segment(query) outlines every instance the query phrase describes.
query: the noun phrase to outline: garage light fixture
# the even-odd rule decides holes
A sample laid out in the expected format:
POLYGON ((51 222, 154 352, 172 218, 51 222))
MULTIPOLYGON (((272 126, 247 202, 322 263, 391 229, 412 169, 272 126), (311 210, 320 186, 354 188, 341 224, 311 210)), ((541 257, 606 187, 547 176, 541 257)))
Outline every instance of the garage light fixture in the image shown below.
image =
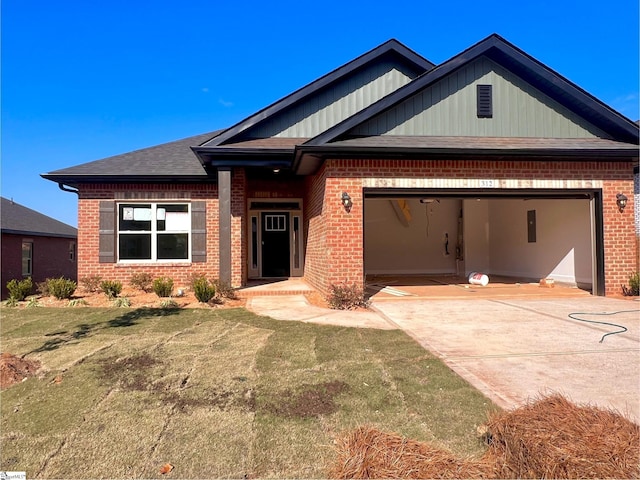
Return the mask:
POLYGON ((620 193, 619 192, 616 196, 616 203, 621 214, 624 210, 627 204, 627 198, 624 194, 620 193))
POLYGON ((342 192, 341 201, 343 206, 347 212, 350 212, 351 208, 353 205, 352 199, 351 198, 347 192, 342 192))

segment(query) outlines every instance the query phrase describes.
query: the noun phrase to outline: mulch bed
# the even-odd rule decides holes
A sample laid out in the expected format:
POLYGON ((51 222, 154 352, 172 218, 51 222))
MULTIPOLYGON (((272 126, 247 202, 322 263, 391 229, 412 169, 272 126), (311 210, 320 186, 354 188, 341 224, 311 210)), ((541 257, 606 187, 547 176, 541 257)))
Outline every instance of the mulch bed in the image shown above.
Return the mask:
POLYGON ((577 406, 560 395, 551 395, 514 410, 492 414, 487 424, 484 438, 488 445, 485 454, 478 460, 456 458, 454 454, 426 443, 409 440, 392 433, 385 433, 371 427, 362 427, 339 438, 336 443, 336 459, 329 472, 330 478, 589 478, 640 478, 640 427, 616 412, 591 406, 577 406))

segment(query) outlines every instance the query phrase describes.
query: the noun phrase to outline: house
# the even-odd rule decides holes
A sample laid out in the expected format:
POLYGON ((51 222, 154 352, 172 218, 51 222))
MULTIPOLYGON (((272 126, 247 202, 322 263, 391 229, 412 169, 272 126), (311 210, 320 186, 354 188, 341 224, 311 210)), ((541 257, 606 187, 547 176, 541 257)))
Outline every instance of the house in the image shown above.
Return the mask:
POLYGON ((78 230, 73 227, 3 197, 0 204, 1 228, 1 273, 2 293, 3 299, 7 294, 6 283, 12 279, 22 280, 28 277, 32 278, 34 285, 48 278, 58 278, 62 276, 69 279, 76 280, 77 276, 77 244, 78 230))
POLYGON ((474 271, 517 278, 549 278, 587 288, 597 295, 617 293, 637 266, 635 255, 633 167, 638 163, 639 126, 495 33, 438 66, 392 39, 261 110, 229 128, 44 174, 46 178, 79 195, 79 275, 123 279, 140 270, 185 283, 192 274, 206 274, 242 287, 250 279, 300 277, 325 294, 333 283, 364 285, 367 275, 466 275, 474 271))

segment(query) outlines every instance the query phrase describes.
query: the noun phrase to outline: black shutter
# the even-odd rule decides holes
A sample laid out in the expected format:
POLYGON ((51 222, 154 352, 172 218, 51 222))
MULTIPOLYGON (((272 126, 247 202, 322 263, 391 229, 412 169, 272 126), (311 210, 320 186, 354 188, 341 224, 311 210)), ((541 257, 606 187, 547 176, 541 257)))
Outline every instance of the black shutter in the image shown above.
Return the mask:
POLYGON ((492 85, 477 85, 477 118, 492 118, 493 114, 492 109, 492 85))
POLYGON ((116 218, 115 205, 115 201, 100 201, 99 206, 99 263, 115 263, 115 243, 116 239, 115 230, 115 222, 116 218))
POLYGON ((192 247, 191 256, 192 262, 206 262, 206 202, 202 201, 195 201, 191 203, 191 235, 192 247))

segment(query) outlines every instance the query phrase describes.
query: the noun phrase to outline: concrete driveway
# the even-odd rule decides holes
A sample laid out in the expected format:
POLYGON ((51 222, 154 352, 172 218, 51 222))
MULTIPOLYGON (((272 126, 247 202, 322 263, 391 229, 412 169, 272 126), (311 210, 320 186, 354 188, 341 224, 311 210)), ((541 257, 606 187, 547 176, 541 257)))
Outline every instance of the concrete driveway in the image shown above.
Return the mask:
POLYGON ((503 408, 516 407, 541 394, 560 392, 575 402, 615 409, 635 421, 640 422, 640 302, 627 300, 587 296, 589 297, 533 299, 529 298, 444 300, 424 299, 394 299, 374 300, 373 307, 379 314, 415 338, 419 343, 442 359, 455 371, 503 408), (584 319, 611 322, 628 327, 628 332, 608 336, 599 344, 602 335, 620 328, 585 323, 570 319, 568 314, 577 312, 596 313, 629 311, 609 316, 579 315, 584 319))

